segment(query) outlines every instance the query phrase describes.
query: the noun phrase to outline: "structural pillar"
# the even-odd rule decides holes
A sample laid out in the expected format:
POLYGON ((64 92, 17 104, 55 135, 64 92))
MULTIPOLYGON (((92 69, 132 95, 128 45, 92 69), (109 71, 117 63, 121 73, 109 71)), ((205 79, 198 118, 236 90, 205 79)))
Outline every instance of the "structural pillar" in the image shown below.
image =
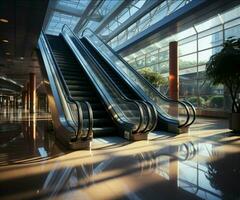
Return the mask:
POLYGON ((27 93, 24 89, 22 92, 22 108, 25 109, 26 107, 26 98, 27 94, 26 96, 27 93))
MULTIPOLYGON (((179 75, 178 56, 178 43, 175 41, 169 43, 169 92, 170 98, 177 101, 179 98, 179 75)), ((169 114, 173 116, 177 117, 179 113, 178 112, 178 104, 174 104, 170 106, 169 110, 169 114)))
POLYGON ((30 79, 29 86, 30 91, 29 89, 30 96, 29 94, 30 98, 30 113, 35 113, 36 109, 35 107, 36 105, 35 106, 36 100, 36 75, 34 73, 30 73, 29 76, 30 79))
POLYGON ((169 90, 170 98, 172 98, 174 100, 178 100, 179 98, 179 74, 178 57, 178 43, 175 41, 169 43, 169 90))
POLYGON ((27 83, 26 89, 27 87, 26 96, 26 108, 29 109, 29 105, 30 93, 29 83, 27 83))
POLYGON ((15 104, 17 110, 18 108, 18 97, 16 95, 15 100, 15 104))
POLYGON ((6 105, 7 109, 9 105, 9 98, 10 97, 6 96, 6 105))
POLYGON ((45 103, 46 107, 46 112, 50 113, 48 112, 50 112, 49 108, 49 104, 48 95, 46 95, 45 100, 46 105, 45 103))

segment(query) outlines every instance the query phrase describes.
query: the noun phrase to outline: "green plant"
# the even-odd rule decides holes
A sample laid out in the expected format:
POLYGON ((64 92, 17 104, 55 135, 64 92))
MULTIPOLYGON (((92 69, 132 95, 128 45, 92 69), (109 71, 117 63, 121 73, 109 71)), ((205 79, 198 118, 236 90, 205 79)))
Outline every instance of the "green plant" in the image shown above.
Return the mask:
POLYGON ((148 68, 145 68, 140 70, 139 69, 139 73, 146 79, 156 87, 160 87, 159 86, 167 84, 167 79, 163 77, 160 73, 155 72, 148 68))
POLYGON ((214 95, 216 96, 212 96, 207 100, 209 107, 218 108, 222 108, 224 105, 224 97, 219 95, 214 95))
POLYGON ((198 101, 199 101, 199 106, 204 106, 205 104, 205 99, 201 97, 199 97, 199 100, 198 99, 198 97, 194 96, 190 97, 187 99, 187 100, 195 106, 198 106, 198 101))
POLYGON ((212 81, 213 85, 217 85, 222 84, 227 87, 230 93, 232 101, 232 112, 236 112, 240 113, 240 103, 238 98, 237 98, 240 91, 240 39, 233 38, 231 37, 226 40, 223 44, 223 48, 220 52, 213 55, 207 63, 206 66, 206 74, 208 78, 212 81))

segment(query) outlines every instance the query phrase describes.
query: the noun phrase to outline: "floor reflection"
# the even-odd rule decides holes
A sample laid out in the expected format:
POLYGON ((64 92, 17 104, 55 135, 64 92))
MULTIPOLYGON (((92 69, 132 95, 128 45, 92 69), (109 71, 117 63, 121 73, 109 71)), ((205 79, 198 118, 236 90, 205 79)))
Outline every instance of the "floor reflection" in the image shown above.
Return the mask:
POLYGON ((89 151, 85 150, 70 152, 65 150, 55 141, 51 126, 51 121, 46 114, 25 115, 21 114, 22 122, 16 118, 8 122, 4 119, 0 131, 1 136, 0 157, 0 189, 1 199, 101 199, 105 200, 112 199, 131 199, 135 200, 146 199, 168 200, 219 199, 240 199, 239 185, 240 175, 240 137, 234 134, 224 133, 218 135, 199 137, 188 135, 177 137, 166 137, 166 132, 163 137, 155 138, 151 141, 142 141, 131 143, 122 140, 119 144, 119 139, 109 137, 96 140, 93 142, 96 147, 89 151), (7 131, 5 127, 10 127, 7 131))
POLYGON ((62 155, 62 151, 58 149, 60 148, 55 143, 55 138, 54 133, 52 129, 52 123, 50 118, 48 114, 44 113, 43 115, 38 113, 30 115, 29 113, 25 112, 21 112, 18 110, 11 109, 13 110, 3 110, 2 114, 0 115, 1 119, 0 126, 0 155, 1 153, 0 161, 0 166, 21 163, 29 163, 39 161, 57 156, 62 155), (10 112, 7 115, 6 112, 10 112))

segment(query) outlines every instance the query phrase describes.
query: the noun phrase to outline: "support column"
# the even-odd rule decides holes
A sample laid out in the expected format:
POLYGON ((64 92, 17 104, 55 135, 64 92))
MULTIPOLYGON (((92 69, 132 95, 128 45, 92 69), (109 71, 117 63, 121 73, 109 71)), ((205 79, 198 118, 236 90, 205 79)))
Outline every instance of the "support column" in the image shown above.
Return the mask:
POLYGON ((50 112, 49 108, 49 104, 48 95, 46 95, 45 100, 46 105, 45 103, 46 106, 45 109, 46 107, 46 112, 50 113, 48 112, 50 112))
MULTIPOLYGON (((170 98, 174 100, 178 100, 179 98, 179 75, 178 56, 178 43, 175 41, 169 43, 169 92, 170 98)), ((169 114, 173 116, 178 117, 178 104, 171 104, 169 108, 169 114)))
POLYGON ((172 98, 174 100, 178 100, 179 98, 179 74, 178 57, 178 43, 175 41, 169 43, 169 90, 170 98, 172 98))
POLYGON ((30 95, 30 113, 35 113, 36 109, 35 107, 36 105, 35 106, 36 100, 36 75, 34 73, 30 73, 29 76, 30 80, 29 85, 30 93, 29 97, 30 95))
POLYGON ((26 107, 26 99, 27 93, 24 89, 22 92, 22 108, 25 109, 26 107))
POLYGON ((6 96, 6 105, 7 109, 9 105, 9 98, 10 97, 6 96))
POLYGON ((15 100, 15 104, 17 110, 18 108, 18 97, 16 95, 15 100))
POLYGON ((27 100, 26 103, 26 108, 29 109, 29 105, 30 93, 29 83, 27 83, 26 89, 27 87, 26 100, 27 100))

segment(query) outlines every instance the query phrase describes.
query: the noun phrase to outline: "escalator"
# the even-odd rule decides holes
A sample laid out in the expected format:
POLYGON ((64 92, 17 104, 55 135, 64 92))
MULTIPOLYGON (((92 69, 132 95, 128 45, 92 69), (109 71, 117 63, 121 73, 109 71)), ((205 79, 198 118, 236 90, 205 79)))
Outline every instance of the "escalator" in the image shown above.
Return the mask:
POLYGON ((99 94, 100 94, 103 101, 111 115, 117 123, 120 130, 125 138, 132 140, 138 140, 147 139, 147 134, 154 129, 157 123, 157 114, 156 110, 152 104, 146 101, 131 99, 126 97, 119 89, 116 83, 112 81, 108 74, 104 73, 99 65, 94 61, 92 57, 85 48, 83 44, 79 41, 77 37, 70 28, 65 25, 62 29, 61 35, 63 36, 65 41, 67 42, 78 61, 82 66, 99 94))
POLYGON ((145 79, 134 69, 127 63, 96 35, 89 29, 86 29, 83 33, 80 41, 84 44, 86 48, 95 60, 102 68, 111 78, 114 82, 118 84, 120 90, 129 98, 141 100, 145 100, 150 102, 157 108, 158 114, 158 124, 155 130, 165 130, 177 133, 187 132, 190 125, 194 122, 195 118, 195 108, 189 102, 185 101, 175 101, 164 96, 158 91, 145 79))
POLYGON ((107 112, 104 105, 101 101, 99 96, 96 95, 96 90, 91 83, 91 82, 82 69, 79 65, 75 57, 61 36, 55 36, 47 35, 47 38, 51 47, 54 56, 63 76, 70 93, 70 94, 74 100, 83 101, 88 101, 92 107, 94 119, 93 120, 93 132, 95 137, 102 136, 106 136, 113 135, 117 133, 117 128, 113 121, 107 112))
POLYGON ((136 101, 125 97, 110 78, 99 70, 99 66, 95 64, 84 48, 79 45, 70 29, 70 33, 63 32, 58 36, 47 35, 42 32, 38 43, 40 61, 42 62, 41 69, 48 95, 55 133, 57 138, 68 147, 72 149, 82 149, 89 148, 93 137, 110 136, 114 136, 118 135, 130 140, 141 140, 146 139, 149 132, 155 128, 157 121, 157 114, 155 109, 151 103, 144 101, 136 101))

